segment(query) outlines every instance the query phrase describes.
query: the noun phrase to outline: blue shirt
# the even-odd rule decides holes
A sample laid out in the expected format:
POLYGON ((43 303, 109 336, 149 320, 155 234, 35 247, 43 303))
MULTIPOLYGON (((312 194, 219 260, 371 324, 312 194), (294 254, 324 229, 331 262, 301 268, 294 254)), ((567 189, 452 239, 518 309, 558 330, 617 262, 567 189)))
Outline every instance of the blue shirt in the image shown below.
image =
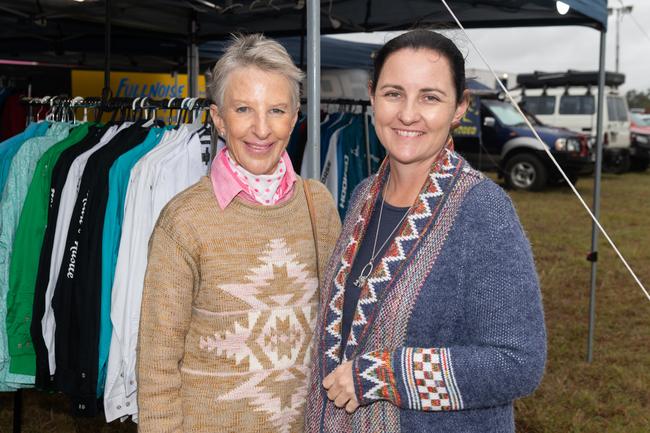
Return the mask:
POLYGON ((102 236, 102 273, 101 296, 100 334, 99 343, 99 362, 97 392, 98 397, 103 396, 106 377, 112 330, 110 315, 111 307, 111 292, 114 279, 124 213, 125 201, 131 170, 137 162, 160 142, 166 129, 158 128, 152 128, 144 141, 119 157, 113 164, 109 172, 109 192, 102 236))
POLYGON ((4 189, 11 164, 13 158, 20 148, 23 143, 27 140, 34 137, 43 136, 49 127, 49 122, 41 122, 37 123, 31 123, 26 130, 6 140, 0 144, 0 197, 4 189))

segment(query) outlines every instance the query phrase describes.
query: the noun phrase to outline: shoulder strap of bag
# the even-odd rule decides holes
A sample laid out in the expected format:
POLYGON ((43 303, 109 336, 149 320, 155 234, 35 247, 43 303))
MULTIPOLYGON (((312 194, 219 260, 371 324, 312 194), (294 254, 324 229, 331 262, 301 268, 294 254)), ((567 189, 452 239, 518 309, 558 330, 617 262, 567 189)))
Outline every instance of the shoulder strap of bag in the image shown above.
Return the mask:
POLYGON ((309 183, 307 179, 303 179, 303 187, 309 211, 314 242, 316 257, 316 264, 317 276, 320 284, 320 267, 317 229, 315 213, 313 201, 309 183))

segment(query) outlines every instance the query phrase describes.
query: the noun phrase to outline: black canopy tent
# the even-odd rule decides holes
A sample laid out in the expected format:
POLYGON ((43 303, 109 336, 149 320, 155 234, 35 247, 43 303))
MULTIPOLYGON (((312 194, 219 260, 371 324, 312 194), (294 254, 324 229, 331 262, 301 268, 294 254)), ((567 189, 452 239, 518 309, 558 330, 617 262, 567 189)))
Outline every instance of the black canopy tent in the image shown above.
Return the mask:
MULTIPOLYGON (((104 66, 106 29, 103 25, 110 5, 110 60, 113 69, 150 71, 177 70, 187 66, 187 45, 225 39, 231 32, 263 32, 274 37, 305 35, 308 27, 306 17, 307 6, 316 3, 312 0, 211 0, 88 0, 81 2, 70 0, 50 0, 30 1, 0 0, 0 59, 37 61, 46 63, 96 69, 104 66)), ((407 29, 415 26, 438 27, 455 27, 443 4, 436 0, 320 0, 320 33, 325 34, 407 29)), ((466 27, 542 26, 549 25, 582 25, 604 30, 607 20, 606 1, 574 0, 565 2, 572 7, 563 17, 555 11, 555 2, 550 0, 451 0, 452 7, 466 27)))
MULTIPOLYGON (((63 57, 82 67, 94 66, 87 61, 95 53, 104 53, 106 74, 110 74, 110 56, 112 52, 124 56, 126 65, 138 63, 137 56, 147 55, 150 62, 158 61, 171 69, 183 65, 185 58, 192 58, 190 65, 195 64, 197 46, 202 42, 223 39, 233 32, 263 32, 271 36, 287 36, 306 35, 308 116, 309 144, 317 148, 311 162, 313 173, 317 173, 320 140, 318 127, 320 55, 320 34, 400 30, 416 27, 455 28, 454 22, 442 1, 430 0, 233 0, 90 0, 80 3, 69 0, 42 0, 33 2, 9 0, 0 0, 0 59, 56 61, 63 57)), ((601 165, 603 138, 602 129, 605 47, 605 37, 607 26, 607 0, 563 0, 570 8, 564 16, 556 12, 556 2, 551 0, 448 0, 449 5, 466 28, 582 25, 600 31, 600 61, 597 133, 597 150, 593 212, 599 218, 601 165)), ((588 361, 592 359, 593 326, 595 314, 595 287, 598 232, 594 223, 590 257, 592 261, 588 361)), ((199 73, 195 66, 190 68, 191 75, 199 73)))
MULTIPOLYGON (((372 53, 377 51, 382 45, 354 42, 323 35, 320 40, 321 54, 320 64, 322 69, 364 69, 368 70, 372 68, 372 53)), ((202 43, 199 47, 201 65, 212 66, 222 54, 228 42, 227 39, 202 43)), ((298 36, 276 38, 287 50, 289 54, 297 65, 305 65, 305 59, 303 46, 305 38, 298 36)))

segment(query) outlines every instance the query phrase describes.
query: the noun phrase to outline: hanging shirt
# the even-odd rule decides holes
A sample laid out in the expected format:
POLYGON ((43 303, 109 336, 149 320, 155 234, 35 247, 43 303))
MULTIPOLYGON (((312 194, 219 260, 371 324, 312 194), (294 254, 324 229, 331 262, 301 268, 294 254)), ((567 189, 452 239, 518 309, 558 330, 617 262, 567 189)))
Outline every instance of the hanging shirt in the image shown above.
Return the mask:
POLYGON ((0 139, 6 139, 15 135, 25 130, 27 114, 24 106, 20 101, 21 95, 19 94, 15 93, 8 96, 5 101, 0 120, 0 139))
POLYGON ((308 150, 306 145, 308 138, 306 116, 299 112, 299 117, 292 131, 286 150, 294 167, 301 167, 303 161, 308 150))
POLYGON ((13 244, 9 274, 9 289, 7 297, 7 318, 6 322, 10 357, 10 371, 14 373, 35 376, 35 355, 30 333, 36 276, 38 271, 38 262, 34 259, 39 257, 44 233, 51 194, 51 184, 52 170, 62 152, 82 140, 88 132, 89 124, 83 124, 72 129, 68 137, 48 149, 39 159, 27 193, 17 227, 13 244))
POLYGON ((342 160, 342 153, 338 145, 338 138, 342 130, 352 122, 353 118, 350 114, 345 113, 343 120, 330 128, 334 131, 331 135, 329 140, 327 153, 321 174, 321 182, 324 183, 336 201, 338 202, 340 183, 340 168, 342 160))
POLYGON ((131 171, 125 199, 123 219, 113 284, 111 291, 111 319, 112 329, 104 394, 104 409, 107 423, 119 418, 123 419, 137 412, 136 396, 127 386, 126 362, 128 342, 132 325, 128 319, 131 315, 131 309, 138 308, 130 305, 130 277, 127 273, 133 272, 135 255, 133 251, 142 248, 139 244, 148 242, 149 234, 141 231, 147 230, 152 211, 152 193, 153 183, 148 172, 152 164, 169 153, 175 148, 184 146, 191 135, 186 125, 182 125, 177 129, 166 131, 160 143, 136 163, 131 171))
MULTIPOLYGON (((322 174, 325 164, 329 146, 329 142, 331 135, 337 127, 335 126, 342 120, 346 118, 347 114, 341 113, 331 113, 321 122, 320 129, 320 169, 322 174)), ((300 175, 304 178, 313 178, 315 174, 311 172, 311 162, 314 150, 313 146, 305 144, 306 146, 300 168, 300 175)))
MULTIPOLYGON (((0 219, 2 223, 0 230, 0 317, 3 323, 6 317, 6 298, 8 283, 10 260, 15 232, 26 194, 40 156, 49 148, 66 137, 69 133, 70 125, 63 123, 55 123, 48 130, 45 136, 32 138, 24 143, 16 153, 11 163, 5 187, 0 204, 0 219)), ((9 355, 5 326, 0 326, 0 383, 9 384, 15 387, 34 384, 34 376, 11 374, 9 370, 9 355)), ((22 349, 22 344, 19 348, 17 345, 15 349, 22 349)))
POLYGON ((56 320, 56 365, 55 381, 58 389, 70 396, 73 413, 84 416, 95 416, 97 412, 96 397, 98 366, 98 347, 101 300, 101 244, 108 189, 108 174, 111 166, 118 157, 142 142, 149 131, 139 122, 117 134, 110 143, 93 154, 88 160, 81 182, 73 213, 64 256, 55 289, 52 304, 56 320))
POLYGON ((98 143, 106 131, 104 127, 90 125, 88 134, 82 141, 66 150, 61 154, 52 171, 49 206, 47 217, 47 222, 40 251, 40 255, 34 293, 31 327, 31 336, 36 357, 36 387, 43 389, 53 389, 53 378, 50 374, 47 347, 43 338, 42 318, 45 312, 45 300, 46 290, 48 285, 54 238, 62 190, 66 181, 71 165, 78 156, 90 149, 98 143))
POLYGON ((125 205, 125 210, 114 281, 112 289, 111 320, 113 327, 104 396, 104 406, 107 422, 130 415, 137 420, 135 362, 141 298, 147 261, 148 241, 160 211, 173 196, 198 181, 207 168, 201 157, 201 140, 191 129, 183 125, 179 129, 166 134, 162 142, 138 162, 131 172, 125 205))
POLYGON ((99 355, 97 393, 98 398, 103 395, 106 376, 106 367, 110 346, 112 327, 110 319, 111 291, 115 271, 124 211, 124 204, 131 170, 138 160, 157 145, 162 139, 165 129, 159 128, 152 128, 144 141, 129 151, 120 156, 110 168, 108 184, 108 195, 102 237, 101 303, 101 311, 99 341, 99 355))
POLYGON ((25 131, 8 139, 0 144, 0 196, 2 195, 12 160, 16 153, 24 142, 30 138, 44 136, 50 126, 50 122, 40 122, 38 123, 31 123, 25 131))
POLYGON ((48 283, 45 294, 44 305, 45 309, 41 323, 43 334, 43 338, 48 354, 48 363, 50 375, 54 376, 56 369, 56 352, 55 335, 56 323, 52 303, 54 292, 65 250, 65 242, 67 238, 73 210, 77 197, 82 176, 89 157, 104 146, 120 131, 130 125, 123 124, 119 126, 113 126, 108 129, 97 144, 76 158, 68 171, 64 185, 61 191, 61 197, 56 222, 55 232, 52 249, 48 283))

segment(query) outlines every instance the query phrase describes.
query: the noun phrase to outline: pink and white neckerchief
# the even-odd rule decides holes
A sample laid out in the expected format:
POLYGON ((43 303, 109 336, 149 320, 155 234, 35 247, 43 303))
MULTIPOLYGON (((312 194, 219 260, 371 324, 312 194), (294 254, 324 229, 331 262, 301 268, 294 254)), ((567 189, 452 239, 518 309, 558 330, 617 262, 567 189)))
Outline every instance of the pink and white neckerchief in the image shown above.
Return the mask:
POLYGON ((249 172, 234 160, 226 148, 224 153, 229 166, 235 176, 235 178, 242 188, 245 191, 259 203, 263 205, 271 205, 275 204, 283 198, 289 191, 285 191, 283 187, 283 179, 287 172, 286 165, 283 158, 280 159, 273 173, 268 175, 256 175, 249 172))

